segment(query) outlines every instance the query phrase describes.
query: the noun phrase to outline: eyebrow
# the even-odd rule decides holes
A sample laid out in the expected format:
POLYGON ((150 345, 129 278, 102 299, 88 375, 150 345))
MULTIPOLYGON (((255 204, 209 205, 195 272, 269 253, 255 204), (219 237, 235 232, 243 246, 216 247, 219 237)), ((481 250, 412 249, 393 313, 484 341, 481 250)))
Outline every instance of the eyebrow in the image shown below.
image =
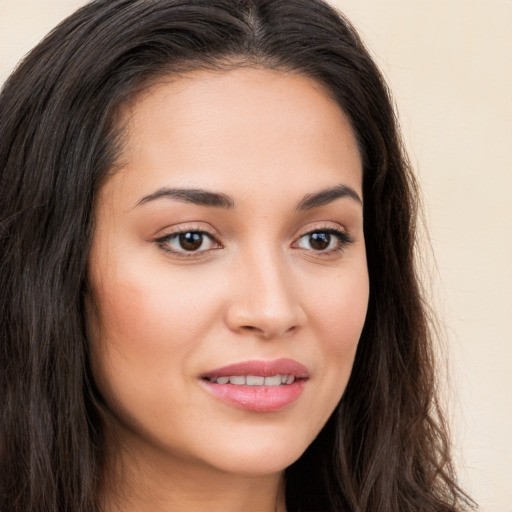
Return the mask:
POLYGON ((297 207, 297 211, 306 211, 323 206, 341 198, 350 198, 362 205, 363 204, 362 200, 356 191, 352 188, 342 184, 337 186, 325 189, 315 193, 306 195, 300 202, 297 207))
MULTIPOLYGON (((201 189, 194 189, 172 188, 164 187, 142 198, 137 204, 137 206, 162 198, 168 198, 201 206, 228 209, 233 209, 235 205, 234 200, 226 194, 208 191, 201 189)), ((306 195, 299 203, 297 207, 297 211, 306 211, 323 206, 341 198, 351 198, 362 205, 362 201, 359 194, 352 188, 344 184, 325 189, 315 193, 306 195)))
POLYGON ((201 206, 229 209, 234 208, 234 200, 225 194, 212 192, 200 189, 163 188, 161 188, 155 192, 142 198, 137 204, 137 206, 162 198, 168 198, 201 206))

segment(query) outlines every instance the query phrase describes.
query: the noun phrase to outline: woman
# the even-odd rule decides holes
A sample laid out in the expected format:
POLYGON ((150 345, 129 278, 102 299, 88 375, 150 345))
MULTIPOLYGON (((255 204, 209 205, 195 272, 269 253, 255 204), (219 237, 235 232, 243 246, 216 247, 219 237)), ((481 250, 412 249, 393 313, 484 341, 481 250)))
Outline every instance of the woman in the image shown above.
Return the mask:
POLYGON ((25 60, 4 86, 0 99, 1 237, 2 421, 0 433, 0 511, 254 510, 259 511, 459 511, 470 502, 454 481, 446 432, 437 402, 428 319, 413 265, 416 189, 401 143, 388 91, 377 69, 350 24, 324 2, 314 0, 110 0, 91 3, 60 24, 25 60))

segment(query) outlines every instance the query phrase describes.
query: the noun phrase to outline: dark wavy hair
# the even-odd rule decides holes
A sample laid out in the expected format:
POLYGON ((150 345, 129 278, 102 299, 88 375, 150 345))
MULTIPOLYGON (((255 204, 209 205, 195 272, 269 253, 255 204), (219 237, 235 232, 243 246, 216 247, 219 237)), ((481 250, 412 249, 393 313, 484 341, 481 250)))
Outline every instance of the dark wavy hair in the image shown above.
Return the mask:
POLYGON ((473 504, 454 480, 447 430, 437 401, 429 318, 418 282, 414 261, 417 190, 402 144, 390 95, 382 76, 350 23, 336 10, 320 0, 94 0, 54 29, 22 62, 3 87, 0 96, 0 511, 5 512, 92 512, 98 510, 96 495, 102 467, 103 442, 100 413, 103 403, 90 374, 84 312, 87 260, 92 235, 95 194, 114 165, 123 139, 118 120, 120 108, 161 77, 201 69, 224 70, 239 66, 254 66, 302 73, 320 82, 348 116, 356 135, 363 162, 364 226, 371 291, 368 312, 348 387, 329 421, 309 448, 286 472, 286 500, 288 512, 455 512, 473 504))

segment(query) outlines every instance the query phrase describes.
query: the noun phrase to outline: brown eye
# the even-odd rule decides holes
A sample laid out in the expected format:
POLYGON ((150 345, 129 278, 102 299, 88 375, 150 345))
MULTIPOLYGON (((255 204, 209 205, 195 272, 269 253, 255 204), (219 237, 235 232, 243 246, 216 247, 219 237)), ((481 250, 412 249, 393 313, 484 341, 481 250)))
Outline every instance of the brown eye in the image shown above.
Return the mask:
POLYGON ((178 238, 180 247, 186 251, 195 251, 201 248, 203 241, 204 236, 202 233, 194 232, 188 232, 186 233, 181 233, 178 238))
POLYGON ((162 237, 156 240, 159 246, 166 251, 171 253, 184 255, 187 253, 201 253, 216 248, 220 248, 220 246, 211 235, 206 232, 198 231, 183 231, 162 237))
POLYGON ((310 247, 314 250, 322 251, 327 249, 331 242, 331 234, 324 232, 316 232, 309 235, 309 243, 310 247))
POLYGON ((346 232, 335 229, 326 229, 324 230, 312 231, 301 236, 296 243, 299 248, 319 253, 329 254, 329 253, 343 250, 346 246, 352 242, 351 238, 346 232))

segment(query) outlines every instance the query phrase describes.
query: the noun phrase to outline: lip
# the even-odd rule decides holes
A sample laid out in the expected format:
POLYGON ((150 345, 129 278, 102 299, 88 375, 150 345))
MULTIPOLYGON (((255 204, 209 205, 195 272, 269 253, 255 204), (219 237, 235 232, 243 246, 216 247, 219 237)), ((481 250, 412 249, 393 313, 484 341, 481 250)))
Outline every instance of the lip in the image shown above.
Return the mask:
POLYGON ((279 359, 272 361, 262 361, 258 360, 246 361, 225 366, 206 372, 200 376, 200 382, 204 388, 216 398, 237 408, 255 412, 276 412, 286 407, 297 400, 303 392, 309 376, 308 367, 291 359, 279 359), (250 375, 266 377, 277 375, 292 375, 297 379, 291 384, 272 386, 256 386, 225 384, 217 384, 209 380, 225 376, 240 376, 242 375, 250 375))
POLYGON ((202 379, 216 378, 224 376, 254 375, 266 377, 280 374, 283 375, 293 375, 298 379, 307 379, 309 376, 308 368, 302 364, 292 359, 280 359, 271 361, 256 360, 246 361, 225 366, 207 372, 201 375, 202 379))

